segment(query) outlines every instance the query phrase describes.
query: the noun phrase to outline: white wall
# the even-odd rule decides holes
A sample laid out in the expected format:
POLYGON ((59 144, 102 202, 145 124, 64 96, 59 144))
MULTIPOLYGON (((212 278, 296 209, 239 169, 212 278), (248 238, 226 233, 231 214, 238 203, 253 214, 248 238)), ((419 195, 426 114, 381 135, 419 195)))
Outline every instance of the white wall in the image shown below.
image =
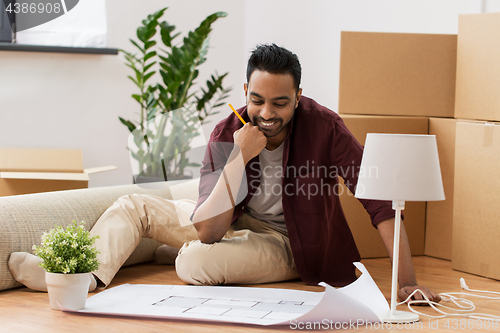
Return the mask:
POLYGON ((481 0, 348 0, 310 0, 306 2, 302 0, 247 0, 245 10, 246 19, 245 36, 245 49, 247 53, 259 43, 275 43, 288 48, 298 55, 303 69, 302 89, 304 95, 308 96, 336 111, 338 106, 340 51, 340 31, 396 32, 423 33, 456 34, 458 30, 458 15, 465 13, 477 13, 481 11, 481 0))
MULTIPOLYGON (((167 1, 151 0, 138 2, 114 0, 107 0, 108 22, 108 46, 132 50, 128 38, 135 36, 135 30, 145 16, 165 6, 169 7, 163 18, 183 32, 194 29, 205 17, 217 11, 226 11, 230 15, 214 23, 208 60, 202 68, 199 83, 216 69, 220 73, 230 71, 226 84, 234 87, 229 102, 240 107, 244 102, 242 87, 245 80, 246 59, 256 44, 271 42, 287 47, 299 56, 303 69, 302 86, 305 94, 336 111, 338 103, 340 36, 341 30, 391 32, 436 33, 456 34, 458 29, 458 15, 464 13, 478 13, 483 8, 487 11, 500 11, 498 1, 466 0, 249 0, 242 1, 226 0, 173 0, 167 1)), ((118 115, 128 119, 137 117, 138 107, 130 95, 135 92, 135 86, 125 77, 131 73, 124 63, 123 56, 14 52, 0 51, 0 147, 80 148, 84 153, 84 168, 112 164, 118 166, 120 170, 91 176, 90 187, 132 183, 132 173, 126 147, 128 131, 118 120, 118 115)), ((220 118, 228 113, 222 113, 204 128, 207 135, 220 118)))
MULTIPOLYGON (((124 64, 124 56, 16 52, 0 51, 0 147, 68 148, 83 149, 85 168, 104 165, 116 165, 119 169, 115 171, 91 175, 90 187, 132 183, 132 173, 126 145, 129 132, 118 120, 118 116, 128 119, 138 119, 138 104, 129 96, 136 92, 134 84, 126 77, 132 73, 124 64)), ((209 1, 191 0, 164 1, 152 0, 138 2, 133 1, 107 0, 108 46, 133 50, 128 38, 135 37, 135 30, 146 16, 163 7, 169 7, 163 18, 183 32, 195 29, 204 18, 217 11, 226 11, 230 15, 215 22, 211 38, 211 46, 207 62, 203 65, 198 82, 204 82, 216 69, 219 73, 230 72, 225 85, 230 86, 242 85, 238 73, 244 71, 243 56, 243 2, 228 0, 213 0, 209 1)), ((240 97, 229 100, 235 105, 242 104, 245 100, 240 97)), ((214 126, 215 120, 209 125, 214 126)))

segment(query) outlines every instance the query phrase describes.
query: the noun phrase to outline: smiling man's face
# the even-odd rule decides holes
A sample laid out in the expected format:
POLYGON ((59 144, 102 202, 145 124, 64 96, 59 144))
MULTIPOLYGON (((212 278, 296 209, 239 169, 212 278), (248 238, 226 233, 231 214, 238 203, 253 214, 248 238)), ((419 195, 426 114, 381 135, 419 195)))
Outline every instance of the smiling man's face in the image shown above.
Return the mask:
POLYGON ((296 90, 292 75, 288 74, 272 74, 264 71, 256 70, 251 75, 248 84, 244 85, 247 108, 247 112, 253 125, 258 127, 264 134, 268 138, 268 142, 281 143, 286 137, 288 133, 290 123, 300 99, 302 90, 296 90))

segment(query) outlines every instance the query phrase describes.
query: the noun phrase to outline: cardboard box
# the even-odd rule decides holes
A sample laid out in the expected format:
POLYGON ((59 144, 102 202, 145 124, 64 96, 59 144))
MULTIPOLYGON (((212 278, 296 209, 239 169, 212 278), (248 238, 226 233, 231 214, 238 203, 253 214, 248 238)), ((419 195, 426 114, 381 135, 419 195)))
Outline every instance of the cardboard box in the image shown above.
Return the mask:
MULTIPOLYGON (((344 190, 340 197, 341 203, 350 228, 352 232, 357 246, 362 258, 388 257, 388 253, 383 243, 377 230, 372 227, 370 217, 361 204, 349 191, 345 186, 344 190)), ((349 115, 343 114, 342 118, 348 128, 360 143, 364 145, 367 133, 391 133, 414 134, 428 134, 428 118, 422 117, 369 116, 349 115)), ((405 218, 404 223, 408 236, 411 250, 413 255, 424 255, 425 217, 426 202, 406 202, 404 213, 405 218)))
POLYGON ((458 122, 456 128, 455 172, 453 234, 452 241, 452 268, 458 270, 500 280, 500 252, 499 248, 500 230, 500 222, 498 210, 498 203, 500 199, 500 179, 498 173, 500 162, 500 123, 491 124, 458 122))
POLYGON ((452 236, 453 214, 453 202, 455 163, 455 136, 457 119, 443 118, 429 118, 429 134, 436 135, 443 185, 446 199, 443 201, 427 201, 426 222, 425 251, 425 255, 448 260, 452 260, 452 236))
POLYGON ((83 169, 83 159, 81 150, 69 149, 38 149, 16 148, 0 148, 0 196, 4 196, 73 189, 86 188, 88 187, 89 174, 99 172, 113 170, 117 168, 113 166, 109 166, 87 169, 83 169))
POLYGON ((340 77, 339 90, 339 114, 399 115, 443 117, 454 117, 456 61, 457 35, 393 33, 352 32, 342 31, 341 37, 340 77))
POLYGON ((484 13, 478 14, 459 15, 459 22, 457 52, 456 110, 454 115, 458 118, 477 119, 492 121, 500 121, 500 93, 500 59, 498 55, 500 51, 500 13, 484 13))

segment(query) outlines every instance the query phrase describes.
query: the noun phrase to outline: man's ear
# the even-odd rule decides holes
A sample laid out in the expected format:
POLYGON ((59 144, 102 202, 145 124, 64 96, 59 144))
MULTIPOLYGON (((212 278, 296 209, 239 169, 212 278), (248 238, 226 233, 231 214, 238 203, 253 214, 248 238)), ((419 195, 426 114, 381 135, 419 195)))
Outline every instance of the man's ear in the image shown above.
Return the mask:
POLYGON ((245 96, 245 100, 247 98, 248 88, 248 84, 246 83, 244 83, 244 88, 245 96))
POLYGON ((299 88, 299 89, 296 95, 296 99, 295 108, 297 108, 300 101, 300 100, 302 93, 302 88, 299 88))

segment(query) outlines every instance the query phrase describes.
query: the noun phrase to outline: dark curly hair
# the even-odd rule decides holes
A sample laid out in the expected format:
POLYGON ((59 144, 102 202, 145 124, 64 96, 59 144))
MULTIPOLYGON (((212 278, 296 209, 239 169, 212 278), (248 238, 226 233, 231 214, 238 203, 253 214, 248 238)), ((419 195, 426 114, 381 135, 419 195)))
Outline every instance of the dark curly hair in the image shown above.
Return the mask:
POLYGON ((252 53, 248 61, 246 74, 248 83, 251 75, 255 69, 273 74, 290 74, 293 78, 296 90, 299 89, 301 78, 301 67, 297 55, 288 50, 273 43, 271 44, 258 45, 256 49, 252 51, 252 53))

